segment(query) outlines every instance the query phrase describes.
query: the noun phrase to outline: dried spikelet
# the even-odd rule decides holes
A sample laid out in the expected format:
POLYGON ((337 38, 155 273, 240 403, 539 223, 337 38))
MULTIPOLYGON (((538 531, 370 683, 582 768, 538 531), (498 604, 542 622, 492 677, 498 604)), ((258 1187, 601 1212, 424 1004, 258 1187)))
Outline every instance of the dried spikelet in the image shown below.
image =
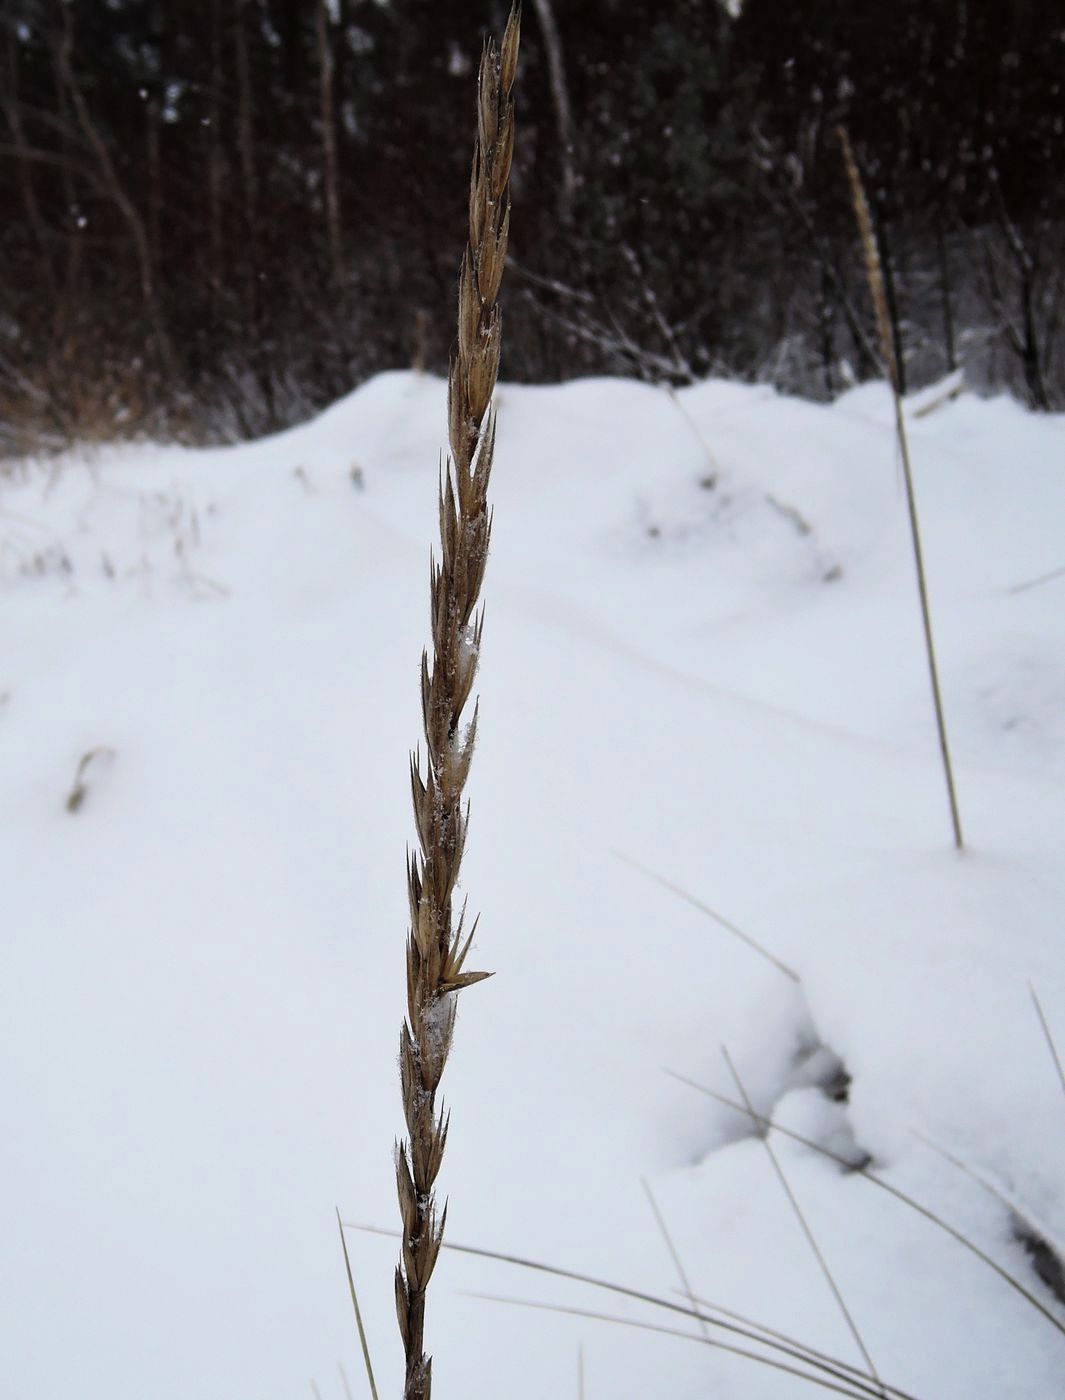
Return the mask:
POLYGON ((464 909, 455 923, 452 902, 464 848, 469 808, 463 809, 463 793, 473 751, 477 712, 462 732, 462 717, 475 683, 483 617, 477 610, 491 531, 487 492, 495 444, 494 418, 489 410, 501 356, 501 316, 496 301, 503 274, 509 230, 509 179, 514 135, 513 86, 519 45, 519 15, 512 11, 499 51, 490 40, 483 49, 478 82, 478 131, 472 167, 469 210, 469 241, 459 273, 456 347, 448 376, 448 430, 451 455, 441 475, 439 494, 440 555, 430 560, 430 612, 432 655, 422 652, 421 703, 427 751, 424 771, 419 752, 411 756, 411 787, 419 849, 408 860, 407 1018, 400 1037, 401 1088, 408 1136, 396 1149, 396 1179, 403 1229, 401 1260, 395 1279, 398 1320, 406 1355, 405 1400, 430 1400, 432 1363, 424 1353, 425 1298, 442 1242, 447 1208, 437 1217, 434 1188, 447 1141, 448 1118, 437 1111, 437 1093, 454 1034, 456 993, 490 974, 464 970, 475 927, 465 933, 464 909))
POLYGON ((876 314, 881 351, 893 390, 898 394, 900 387, 900 379, 883 273, 864 187, 846 130, 841 125, 836 132, 840 142, 865 262, 867 279, 876 314))

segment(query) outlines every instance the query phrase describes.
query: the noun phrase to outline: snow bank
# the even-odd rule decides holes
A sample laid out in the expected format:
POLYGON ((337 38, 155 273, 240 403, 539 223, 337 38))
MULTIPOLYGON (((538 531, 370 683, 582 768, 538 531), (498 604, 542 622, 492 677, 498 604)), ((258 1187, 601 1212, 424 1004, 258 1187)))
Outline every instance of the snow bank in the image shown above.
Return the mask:
MULTIPOLYGON (((887 391, 867 385, 828 408, 713 381, 676 395, 625 382, 502 391, 466 891, 482 916, 477 962, 499 975, 465 996, 445 1091, 455 1114, 445 1173, 451 1238, 545 1259, 668 1295, 680 1285, 639 1181, 648 1176, 696 1292, 860 1365, 860 1357, 758 1139, 742 1116, 665 1075, 667 1068, 735 1099, 723 1044, 758 1111, 805 1135, 872 1156, 874 1171, 951 1221, 1065 1321, 1019 1241, 1006 1196, 1050 1239, 1065 1239, 1065 1102, 1030 999, 1030 981, 1064 1050, 1065 577, 1026 586, 1065 566, 1065 421, 962 394, 909 422, 967 853, 951 849, 887 391), (704 914, 618 859, 621 851, 729 918, 799 976, 799 985, 704 914), (995 1190, 949 1164, 928 1140, 954 1154, 995 1190)), ((274 1398, 343 1395, 339 1361, 359 1393, 359 1362, 333 1217, 393 1224, 392 1138, 401 1130, 395 1053, 403 1002, 404 844, 412 838, 405 754, 418 737, 417 677, 446 390, 437 380, 381 375, 311 424, 258 444, 209 452, 129 448, 18 468, 0 483, 0 607, 3 613, 0 807, 0 1078, 3 1096, 0 1394, 13 1400, 274 1398), (81 760, 92 751, 78 805, 66 810, 81 760)), ((924 1400, 999 1400, 1059 1393, 1065 1336, 957 1243, 866 1181, 775 1130, 770 1139, 881 1376, 924 1400)), ((680 1340, 471 1299, 470 1291, 558 1301, 660 1322, 644 1308, 488 1263, 448 1255, 436 1273, 428 1327, 442 1397, 575 1395, 581 1343, 587 1395, 769 1398, 806 1392, 798 1381, 680 1340)), ((399 1392, 389 1241, 350 1236, 382 1394, 399 1392)))

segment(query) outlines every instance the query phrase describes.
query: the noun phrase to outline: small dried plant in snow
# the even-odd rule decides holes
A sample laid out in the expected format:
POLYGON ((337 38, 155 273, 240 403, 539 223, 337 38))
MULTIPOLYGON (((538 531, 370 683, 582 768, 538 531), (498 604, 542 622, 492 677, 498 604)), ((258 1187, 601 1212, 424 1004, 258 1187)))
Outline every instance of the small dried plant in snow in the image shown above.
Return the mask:
POLYGON ((405 1400, 429 1400, 432 1363, 423 1350, 426 1291, 441 1247, 446 1211, 437 1213, 434 1188, 447 1140, 448 1120, 436 1100, 454 1029, 456 993, 490 974, 465 970, 472 934, 452 912, 467 827, 462 798, 474 746, 477 714, 464 727, 462 718, 475 681, 483 617, 477 610, 488 550, 491 524, 487 493, 495 440, 495 419, 489 409, 500 360, 501 320, 497 299, 505 262, 509 223, 509 182, 514 134, 512 91, 518 54, 519 20, 512 11, 499 51, 490 41, 482 54, 478 92, 478 129, 470 186, 469 239, 459 276, 457 347, 450 366, 448 402, 450 457, 439 488, 440 556, 432 560, 430 583, 432 657, 423 652, 420 683, 427 763, 414 754, 410 772, 419 848, 407 862, 411 926, 407 946, 407 1018, 402 1030, 400 1057, 402 1093, 408 1137, 396 1150, 397 1176, 402 1222, 402 1253, 395 1280, 398 1319, 406 1355, 405 1400))

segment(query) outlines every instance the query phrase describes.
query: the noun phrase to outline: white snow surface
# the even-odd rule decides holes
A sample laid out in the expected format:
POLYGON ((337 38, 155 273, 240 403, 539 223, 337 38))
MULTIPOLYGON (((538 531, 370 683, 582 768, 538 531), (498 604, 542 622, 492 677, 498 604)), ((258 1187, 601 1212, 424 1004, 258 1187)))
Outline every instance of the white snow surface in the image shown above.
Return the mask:
MULTIPOLYGON (((603 380, 501 391, 470 832, 461 892, 482 915, 471 965, 497 975, 463 994, 444 1091, 453 1119, 442 1179, 450 1240, 528 1256, 677 1300, 682 1286, 640 1181, 647 1178, 696 1293, 861 1367, 862 1357, 749 1121, 666 1074, 669 1070, 736 1098, 723 1045, 758 1111, 840 1153, 871 1153, 874 1171, 948 1220, 1065 1321, 1017 1238, 1007 1199, 1052 1242, 1065 1240, 1065 1100, 1028 988, 1065 1051, 1065 577, 1019 588, 1065 565, 1065 420, 966 394, 909 423, 944 693, 968 850, 954 852, 930 698, 906 510, 886 389, 864 386, 827 408, 720 381, 679 393, 603 380), (620 857, 637 861, 724 915, 800 976, 800 983, 620 857), (825 1097, 844 1070, 850 1101, 825 1097)), ((401 1130, 396 1049, 404 1003, 405 847, 413 838, 406 754, 419 738, 418 676, 446 399, 439 380, 388 373, 305 426, 256 444, 209 451, 129 446, 16 467, 0 480, 0 1096, 0 1400, 304 1400, 366 1394, 335 1220, 396 1224, 392 1145, 401 1130), (80 760, 91 751, 77 812, 65 807, 80 760)), ((1000 1400, 1061 1395, 1065 1334, 956 1241, 870 1183, 773 1130, 772 1147, 881 1377, 922 1400, 1000 1400)), ((438 1400, 577 1396, 579 1348, 587 1397, 792 1397, 816 1392, 793 1376, 672 1336, 471 1297, 532 1298, 692 1332, 688 1318, 495 1262, 444 1253, 430 1289, 427 1330, 438 1400)), ((401 1355, 391 1296, 395 1240, 347 1233, 382 1396, 401 1392, 401 1355)))

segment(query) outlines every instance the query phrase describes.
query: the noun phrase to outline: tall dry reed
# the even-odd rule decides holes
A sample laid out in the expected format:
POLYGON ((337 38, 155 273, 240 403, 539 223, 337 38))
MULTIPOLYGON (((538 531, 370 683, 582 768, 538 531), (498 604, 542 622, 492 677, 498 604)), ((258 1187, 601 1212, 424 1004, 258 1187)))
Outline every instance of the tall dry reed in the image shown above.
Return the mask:
POLYGON ((519 44, 519 16, 512 10, 499 50, 490 40, 482 53, 478 89, 478 127, 470 185, 469 240, 459 275, 457 346, 450 365, 448 400, 450 455, 439 492, 440 557, 430 562, 432 661, 422 652, 421 693, 427 760, 424 773, 419 754, 412 755, 411 780, 419 849, 407 862, 411 925, 407 945, 407 1018, 402 1029, 400 1055, 402 1095, 408 1136, 396 1151, 398 1193, 402 1219, 402 1250, 395 1280, 397 1313, 406 1356, 405 1400, 430 1400, 431 1361, 424 1352, 425 1294, 441 1247, 446 1211, 438 1215, 434 1190, 447 1139, 449 1118, 437 1106, 437 1094, 453 1037, 456 993, 490 974, 464 970, 474 930, 464 934, 464 910, 455 921, 453 902, 464 846, 468 810, 463 812, 463 794, 474 746, 477 714, 463 727, 463 716, 476 676, 483 618, 477 608, 488 552, 491 522, 487 494, 495 440, 495 419, 489 408, 500 361, 501 317, 497 299, 506 257, 510 205, 508 188, 514 137, 513 87, 519 44))
POLYGON ((926 650, 940 750, 948 796, 955 848, 961 852, 964 844, 938 672, 914 483, 904 416, 898 354, 889 314, 884 278, 863 183, 846 130, 838 126, 837 133, 841 145, 852 201, 863 249, 867 279, 876 314, 881 350, 892 388, 897 439, 902 463, 926 650))

